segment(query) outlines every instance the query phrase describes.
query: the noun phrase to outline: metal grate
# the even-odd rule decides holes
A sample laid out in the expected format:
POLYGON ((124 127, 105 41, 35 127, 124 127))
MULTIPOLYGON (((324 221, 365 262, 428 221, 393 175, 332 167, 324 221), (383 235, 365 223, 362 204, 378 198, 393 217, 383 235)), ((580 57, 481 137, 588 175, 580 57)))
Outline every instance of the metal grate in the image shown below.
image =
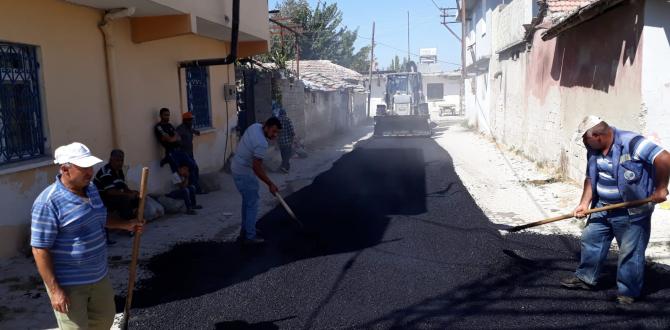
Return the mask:
POLYGON ((212 126, 210 106, 209 83, 209 79, 207 67, 190 67, 186 69, 186 78, 188 105, 188 110, 193 113, 195 118, 193 124, 194 128, 208 128, 212 126))
POLYGON ((0 42, 0 165, 36 158, 44 155, 45 147, 45 140, 43 130, 38 72, 39 68, 36 53, 36 47, 27 45, 0 42))

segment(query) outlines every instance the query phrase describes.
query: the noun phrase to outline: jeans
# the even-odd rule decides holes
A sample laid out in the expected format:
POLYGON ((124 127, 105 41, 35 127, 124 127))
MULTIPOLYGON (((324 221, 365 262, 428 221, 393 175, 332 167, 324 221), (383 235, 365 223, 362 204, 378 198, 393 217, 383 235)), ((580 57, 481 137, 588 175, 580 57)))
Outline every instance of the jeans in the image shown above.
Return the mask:
POLYGON ((188 187, 175 190, 167 194, 166 196, 175 199, 182 199, 189 210, 195 208, 193 207, 197 205, 196 200, 196 189, 194 185, 189 185, 188 187))
POLYGON ((259 186, 258 179, 253 175, 241 175, 233 174, 234 182, 242 197, 242 201, 241 214, 242 218, 241 227, 241 236, 247 239, 252 239, 256 238, 256 221, 258 211, 259 191, 259 186))
POLYGON ((282 160, 281 166, 283 169, 290 170, 290 161, 292 154, 292 146, 290 145, 281 145, 279 146, 282 160))
POLYGON ((189 170, 189 177, 190 183, 196 187, 196 190, 200 190, 199 179, 199 168, 196 163, 194 159, 181 149, 173 149, 168 153, 166 157, 172 172, 173 173, 177 172, 179 166, 184 165, 188 166, 189 170))
MULTIPOLYGON (((616 238, 619 248, 617 279, 618 294, 633 297, 639 297, 643 286, 645 262, 645 253, 650 237, 650 216, 636 221, 631 221, 626 209, 606 212, 600 212, 592 214, 581 237, 581 260, 575 275, 583 281, 592 285, 596 285, 600 275, 601 267, 607 256, 613 238, 616 238)), ((597 207, 603 206, 599 203, 597 207)))

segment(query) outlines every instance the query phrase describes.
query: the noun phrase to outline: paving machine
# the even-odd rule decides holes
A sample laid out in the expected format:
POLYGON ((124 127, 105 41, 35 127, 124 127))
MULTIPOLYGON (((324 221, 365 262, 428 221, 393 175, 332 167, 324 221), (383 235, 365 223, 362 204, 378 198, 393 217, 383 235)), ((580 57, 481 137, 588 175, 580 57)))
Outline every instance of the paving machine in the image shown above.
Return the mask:
POLYGON ((385 105, 378 105, 376 112, 374 132, 374 136, 432 136, 432 130, 429 116, 428 105, 424 99, 422 91, 422 81, 420 72, 404 72, 402 73, 387 74, 387 78, 385 96, 385 105))

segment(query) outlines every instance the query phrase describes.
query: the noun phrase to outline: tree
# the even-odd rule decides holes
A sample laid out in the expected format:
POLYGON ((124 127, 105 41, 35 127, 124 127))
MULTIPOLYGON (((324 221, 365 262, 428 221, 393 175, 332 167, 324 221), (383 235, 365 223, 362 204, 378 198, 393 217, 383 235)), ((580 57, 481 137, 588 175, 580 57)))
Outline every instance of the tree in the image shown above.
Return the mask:
MULTIPOLYGON (((280 16, 289 18, 292 23, 302 26, 303 33, 298 39, 301 59, 310 60, 317 60, 321 59, 330 60, 337 64, 359 71, 366 72, 369 68, 369 47, 364 47, 354 54, 355 49, 354 44, 358 36, 357 30, 351 30, 346 27, 340 27, 343 15, 336 3, 330 4, 320 1, 314 9, 310 8, 309 3, 305 0, 283 0, 278 7, 280 16)), ((273 36, 273 54, 282 54, 288 58, 295 58, 295 36, 287 30, 284 36, 273 36)))

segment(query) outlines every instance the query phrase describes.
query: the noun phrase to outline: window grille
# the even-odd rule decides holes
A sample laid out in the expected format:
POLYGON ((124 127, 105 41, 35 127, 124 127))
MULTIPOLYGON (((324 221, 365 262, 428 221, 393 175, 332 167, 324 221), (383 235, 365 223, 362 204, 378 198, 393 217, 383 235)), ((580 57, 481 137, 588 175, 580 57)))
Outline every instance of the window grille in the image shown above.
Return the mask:
POLYGON ((193 113, 194 117, 193 128, 208 128, 212 127, 210 104, 209 83, 209 77, 207 67, 190 67, 186 69, 186 82, 187 88, 188 110, 193 113))
POLYGON ((39 75, 39 65, 37 59, 37 50, 35 46, 0 42, 0 165, 22 161, 43 156, 45 151, 45 141, 43 127, 40 96, 39 75))

